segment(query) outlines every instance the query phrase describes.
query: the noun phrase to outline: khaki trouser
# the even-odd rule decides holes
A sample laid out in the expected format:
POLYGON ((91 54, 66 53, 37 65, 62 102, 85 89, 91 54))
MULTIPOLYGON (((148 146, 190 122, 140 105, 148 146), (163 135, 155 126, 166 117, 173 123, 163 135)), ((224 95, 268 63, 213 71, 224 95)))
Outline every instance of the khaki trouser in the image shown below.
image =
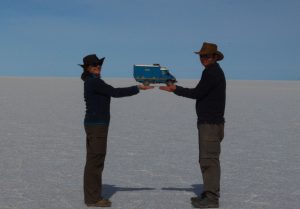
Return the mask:
POLYGON ((90 204, 96 203, 101 197, 102 187, 102 172, 104 167, 105 155, 106 157, 107 142, 108 126, 102 125, 89 125, 85 126, 86 138, 86 163, 84 171, 84 197, 85 203, 90 204))
POLYGON ((198 124, 199 148, 199 161, 202 174, 203 182, 203 193, 208 196, 215 198, 219 198, 220 194, 219 195, 220 189, 220 174, 221 172, 219 158, 221 150, 221 142, 224 137, 224 124, 198 124))

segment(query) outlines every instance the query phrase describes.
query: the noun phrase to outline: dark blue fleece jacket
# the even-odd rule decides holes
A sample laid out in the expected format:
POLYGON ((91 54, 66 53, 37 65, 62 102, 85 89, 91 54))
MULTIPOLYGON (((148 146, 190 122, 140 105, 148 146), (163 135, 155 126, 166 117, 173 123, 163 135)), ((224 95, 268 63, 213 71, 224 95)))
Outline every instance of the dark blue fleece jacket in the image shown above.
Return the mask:
POLYGON ((89 74, 84 84, 84 97, 86 105, 86 112, 84 122, 85 125, 93 125, 97 124, 104 125, 109 125, 110 117, 110 106, 111 96, 116 98, 121 97, 131 96, 140 92, 137 86, 128 87, 124 88, 115 88, 107 84, 98 76, 92 75, 94 74, 89 74))
POLYGON ((201 79, 198 84, 195 88, 185 88, 178 86, 177 87, 174 93, 177 95, 193 99, 196 99, 196 110, 198 118, 198 124, 206 123, 213 124, 217 124, 225 122, 224 116, 226 95, 226 82, 224 73, 218 63, 214 63, 206 67, 203 72, 201 79))

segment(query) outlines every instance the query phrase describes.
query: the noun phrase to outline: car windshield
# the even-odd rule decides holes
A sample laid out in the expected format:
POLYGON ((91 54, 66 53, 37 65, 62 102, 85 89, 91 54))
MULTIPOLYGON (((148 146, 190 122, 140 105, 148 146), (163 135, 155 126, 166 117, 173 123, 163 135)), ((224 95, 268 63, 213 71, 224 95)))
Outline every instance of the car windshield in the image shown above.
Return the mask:
POLYGON ((165 67, 161 67, 161 71, 163 75, 168 75, 169 73, 168 69, 165 67))

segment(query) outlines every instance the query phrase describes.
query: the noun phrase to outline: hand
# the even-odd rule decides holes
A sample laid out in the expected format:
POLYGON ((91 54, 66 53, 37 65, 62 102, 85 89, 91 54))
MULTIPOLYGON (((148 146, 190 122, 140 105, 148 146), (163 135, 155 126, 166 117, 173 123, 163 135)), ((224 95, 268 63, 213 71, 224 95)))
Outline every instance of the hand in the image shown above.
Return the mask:
POLYGON ((155 87, 153 86, 148 86, 142 85, 138 85, 138 88, 141 90, 147 90, 152 89, 155 87))
POLYGON ((176 85, 172 84, 170 84, 166 86, 160 86, 159 89, 162 90, 170 92, 174 92, 176 89, 176 85))

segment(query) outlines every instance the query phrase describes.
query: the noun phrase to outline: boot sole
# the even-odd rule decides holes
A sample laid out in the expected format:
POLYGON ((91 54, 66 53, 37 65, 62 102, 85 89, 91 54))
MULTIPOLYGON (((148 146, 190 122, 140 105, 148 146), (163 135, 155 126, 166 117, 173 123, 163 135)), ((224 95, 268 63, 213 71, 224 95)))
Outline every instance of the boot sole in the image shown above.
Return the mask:
POLYGON ((193 202, 192 203, 193 207, 196 208, 219 208, 219 205, 215 204, 201 205, 197 204, 199 203, 193 202))
POLYGON ((104 205, 96 204, 86 204, 88 208, 89 207, 111 207, 111 204, 105 204, 107 205, 102 204, 104 205))

